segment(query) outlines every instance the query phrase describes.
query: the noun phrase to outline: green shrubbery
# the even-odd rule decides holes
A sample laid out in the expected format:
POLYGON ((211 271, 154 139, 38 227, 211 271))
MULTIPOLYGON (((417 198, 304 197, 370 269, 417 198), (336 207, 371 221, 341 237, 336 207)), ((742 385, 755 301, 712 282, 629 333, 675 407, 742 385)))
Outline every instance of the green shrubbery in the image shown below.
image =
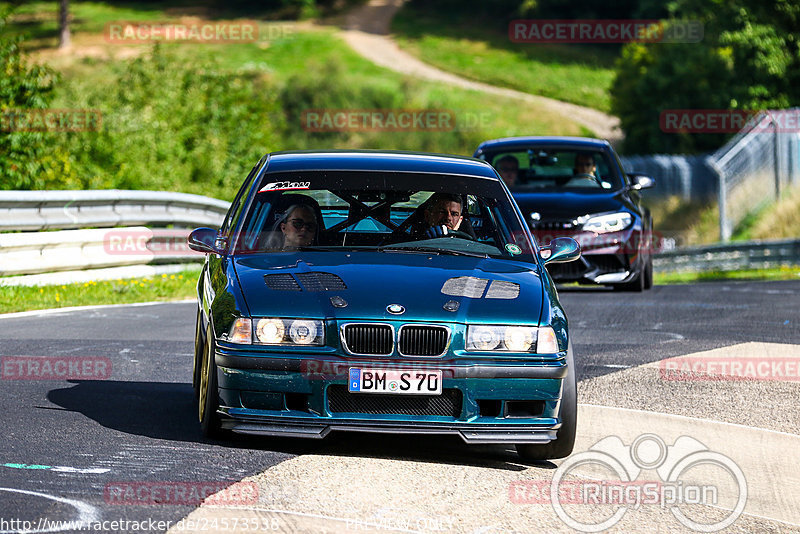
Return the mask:
POLYGON ((8 18, 0 12, 0 187, 8 189, 29 189, 42 185, 38 178, 43 171, 43 160, 47 140, 45 134, 34 132, 18 131, 9 123, 13 118, 16 110, 33 110, 47 108, 52 98, 55 74, 45 67, 28 64, 20 50, 20 38, 6 37, 5 30, 8 18))
POLYGON ((175 190, 208 194, 224 197, 230 196, 252 165, 267 151, 274 147, 280 126, 276 122, 276 92, 263 74, 256 71, 227 71, 222 65, 209 61, 190 65, 175 58, 172 53, 156 47, 151 55, 116 64, 112 70, 115 79, 101 85, 89 86, 77 80, 64 85, 62 98, 73 106, 100 110, 103 115, 102 131, 57 137, 72 159, 68 174, 52 177, 58 181, 52 186, 72 186, 80 188, 107 188, 175 190))

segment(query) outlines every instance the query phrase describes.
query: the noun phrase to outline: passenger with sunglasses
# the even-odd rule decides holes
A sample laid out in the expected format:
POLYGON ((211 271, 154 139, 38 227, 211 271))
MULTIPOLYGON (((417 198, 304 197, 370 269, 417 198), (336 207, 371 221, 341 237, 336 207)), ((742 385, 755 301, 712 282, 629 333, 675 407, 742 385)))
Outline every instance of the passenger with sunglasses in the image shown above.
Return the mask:
POLYGON ((296 248, 313 244, 316 235, 317 225, 316 217, 313 209, 308 206, 300 204, 295 204, 288 209, 280 225, 280 229, 284 236, 283 250, 292 250, 296 248))

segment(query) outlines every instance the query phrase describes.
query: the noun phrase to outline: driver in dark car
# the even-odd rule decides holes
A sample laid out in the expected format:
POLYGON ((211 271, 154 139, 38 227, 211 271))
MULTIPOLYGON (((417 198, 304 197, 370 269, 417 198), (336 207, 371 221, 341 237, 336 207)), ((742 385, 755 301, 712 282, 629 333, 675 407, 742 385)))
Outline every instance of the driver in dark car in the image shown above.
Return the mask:
POLYGON ((584 175, 594 175, 596 170, 596 166, 593 155, 588 153, 579 153, 576 154, 573 172, 575 176, 584 175))
POLYGON ((424 232, 425 238, 434 238, 446 236, 451 231, 458 231, 461 226, 463 219, 462 213, 463 209, 462 198, 458 195, 443 193, 435 193, 428 202, 428 206, 424 213, 425 222, 428 227, 424 232))

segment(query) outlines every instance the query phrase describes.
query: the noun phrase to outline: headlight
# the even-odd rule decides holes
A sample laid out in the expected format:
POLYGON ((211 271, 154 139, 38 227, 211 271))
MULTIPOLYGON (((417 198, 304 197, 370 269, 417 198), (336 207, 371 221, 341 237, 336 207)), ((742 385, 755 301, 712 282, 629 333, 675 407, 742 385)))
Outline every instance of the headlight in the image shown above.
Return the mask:
POLYGON ((255 341, 262 344, 281 345, 324 345, 324 326, 322 321, 318 320, 282 318, 261 318, 256 321, 255 336, 255 341))
POLYGON ((535 352, 547 354, 559 352, 555 334, 552 327, 535 327, 488 325, 476 325, 467 327, 467 337, 466 350, 473 351, 535 352))
POLYGON ((605 233, 619 231, 626 229, 632 223, 632 215, 626 212, 621 212, 612 214, 598 216, 589 218, 583 225, 583 230, 598 233, 605 233))
POLYGON ((260 343, 274 344, 278 344, 283 342, 285 335, 285 327, 283 321, 279 319, 269 318, 265 319, 259 319, 256 328, 256 338, 260 343))

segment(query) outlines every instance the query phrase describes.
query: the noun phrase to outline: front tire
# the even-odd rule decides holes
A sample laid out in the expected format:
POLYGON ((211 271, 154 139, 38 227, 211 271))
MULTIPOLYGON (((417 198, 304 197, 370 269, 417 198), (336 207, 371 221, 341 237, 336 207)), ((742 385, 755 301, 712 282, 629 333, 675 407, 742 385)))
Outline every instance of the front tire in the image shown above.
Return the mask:
POLYGON ((652 256, 650 256, 647 263, 645 273, 644 289, 651 289, 653 285, 653 263, 652 256))
POLYGON ((217 378, 217 368, 215 362, 215 342, 210 322, 206 331, 206 340, 200 373, 198 409, 201 430, 204 436, 211 438, 220 438, 223 434, 220 415, 216 412, 219 406, 219 398, 217 378))
POLYGON ((195 399, 199 399, 199 388, 202 363, 205 351, 202 327, 202 317, 201 312, 199 309, 197 313, 194 351, 193 370, 193 381, 192 381, 195 399))
POLYGON ((546 444, 516 444, 516 448, 520 458, 526 461, 540 461, 568 457, 573 451, 576 433, 577 419, 577 387, 576 372, 571 342, 567 352, 567 361, 568 371, 563 383, 562 396, 559 408, 559 418, 561 422, 561 426, 557 432, 556 439, 546 444))

